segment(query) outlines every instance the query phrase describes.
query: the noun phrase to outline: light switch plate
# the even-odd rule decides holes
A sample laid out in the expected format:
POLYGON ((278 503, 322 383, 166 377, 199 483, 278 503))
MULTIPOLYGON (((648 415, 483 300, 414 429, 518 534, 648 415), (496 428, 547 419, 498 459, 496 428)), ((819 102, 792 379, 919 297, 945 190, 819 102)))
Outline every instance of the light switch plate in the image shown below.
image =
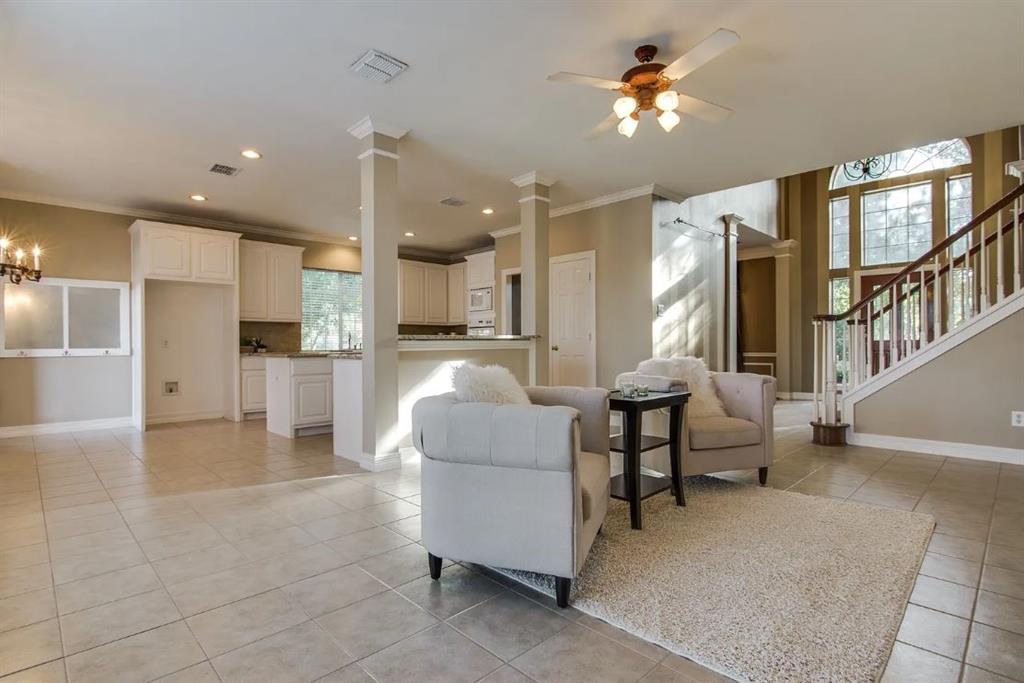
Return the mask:
POLYGON ((1017 427, 1024 427, 1024 411, 1011 411, 1011 422, 1012 426, 1017 427))

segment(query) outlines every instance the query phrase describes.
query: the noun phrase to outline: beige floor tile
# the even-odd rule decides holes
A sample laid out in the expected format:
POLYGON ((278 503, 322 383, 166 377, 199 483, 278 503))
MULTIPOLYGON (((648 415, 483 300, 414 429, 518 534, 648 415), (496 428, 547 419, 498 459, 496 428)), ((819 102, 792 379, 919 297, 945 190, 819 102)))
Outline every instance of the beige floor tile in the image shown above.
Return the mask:
POLYGON ((973 619, 984 624, 1024 635, 1024 600, 988 592, 983 590, 979 593, 973 619))
POLYGON ((212 658, 305 621, 309 618, 280 591, 271 591, 220 607, 186 619, 188 625, 208 656, 212 658))
POLYGON ((287 585, 282 589, 294 603, 301 607, 310 617, 318 617, 387 590, 387 586, 356 566, 346 566, 287 585))
POLYGON ((0 551, 0 581, 4 571, 49 562, 49 555, 48 544, 43 543, 20 547, 3 551, 0 551))
POLYGON ((0 676, 38 665, 62 657, 60 630, 56 618, 0 633, 0 676))
POLYGON ((92 517, 115 513, 119 510, 111 501, 104 501, 102 502, 92 503, 62 508, 55 510, 47 510, 45 516, 47 523, 53 523, 72 520, 81 520, 92 517))
POLYGON ((547 683, 573 683, 583 680, 601 680, 609 683, 623 681, 638 681, 655 667, 657 663, 589 629, 575 625, 571 625, 511 662, 513 666, 535 680, 547 683))
POLYGON ((284 586, 339 567, 346 563, 333 549, 324 544, 318 544, 285 553, 254 563, 255 567, 272 581, 275 586, 284 586))
POLYGON ((340 555, 345 563, 357 562, 382 553, 408 545, 412 542, 406 537, 391 530, 380 527, 376 527, 338 537, 327 542, 328 545, 340 555))
POLYGON ((60 620, 65 656, 89 649, 179 620, 181 615, 163 588, 101 605, 85 610, 61 616, 60 620))
POLYGON ((525 652, 570 625, 570 621, 539 605, 515 593, 505 592, 485 601, 451 618, 448 623, 478 644, 502 659, 508 661, 525 652))
POLYGON ((396 587, 420 577, 428 574, 427 553, 423 547, 413 543, 366 559, 357 564, 365 570, 390 586, 396 587))
POLYGON ((49 541, 51 561, 58 562, 71 558, 84 555, 88 555, 101 551, 118 547, 136 542, 134 538, 128 529, 124 527, 101 531, 49 541))
POLYGON ((1014 680, 967 664, 964 668, 962 683, 1015 683, 1014 680))
POLYGON ((342 513, 307 523, 301 526, 305 531, 319 540, 324 541, 347 535, 374 527, 377 523, 359 513, 351 511, 342 513))
POLYGON ((981 562, 985 554, 985 543, 939 533, 935 533, 932 537, 928 550, 934 553, 953 557, 974 562, 981 562))
POLYGON ((278 585, 252 565, 243 565, 217 573, 169 586, 167 590, 183 615, 190 616, 273 589, 278 585))
POLYGON ((313 621, 307 621, 214 659, 213 664, 223 683, 248 683, 256 680, 279 681, 293 681, 297 683, 308 683, 319 679, 351 663, 354 659, 313 621))
POLYGON ((969 621, 941 612, 910 604, 907 608, 904 619, 897 636, 900 641, 958 661, 962 658, 967 639, 969 621))
POLYGON ((15 529, 8 531, 0 531, 0 551, 6 551, 30 545, 34 545, 46 541, 46 537, 45 528, 41 525, 24 528, 15 529))
POLYGON ((446 619, 477 605, 505 590, 501 585, 484 576, 465 567, 455 565, 445 569, 437 581, 425 576, 400 586, 395 590, 440 619, 446 619))
POLYGON ((132 541, 112 548, 94 550, 65 560, 54 562, 52 567, 54 583, 59 585, 80 579, 98 575, 146 563, 147 559, 136 542, 132 541))
POLYGON ((1024 548, 1019 548, 990 544, 988 547, 985 559, 986 564, 1001 568, 1019 572, 1024 572, 1024 548))
POLYGON ((69 520, 58 522, 53 522, 47 525, 47 534, 50 541, 103 531, 109 531, 127 528, 119 513, 110 513, 103 515, 77 520, 69 520))
POLYGON ((399 683, 412 680, 435 681, 446 681, 452 683, 471 683, 502 666, 501 661, 444 623, 432 627, 412 637, 397 643, 359 663, 380 683, 399 683))
POLYGON ((320 617, 316 621, 350 653, 357 658, 365 657, 434 624, 437 620, 419 607, 395 593, 388 591, 320 617))
POLYGON ((925 556, 919 572, 924 575, 957 583, 971 587, 976 587, 980 578, 981 568, 981 563, 929 552, 925 556))
POLYGON ((61 615, 83 610, 124 598, 160 589, 162 585, 152 567, 146 563, 60 585, 56 587, 56 598, 59 611, 61 615))
POLYGON ((171 585, 216 573, 249 562, 247 558, 233 546, 226 543, 153 562, 152 567, 165 585, 171 585))
POLYGON ((52 586, 51 567, 49 563, 45 563, 0 570, 0 600, 21 594, 45 589, 52 586))
MULTIPOLYGON (((481 679, 479 683, 532 683, 532 679, 528 678, 526 675, 509 665, 504 665, 481 679)), ((659 680, 653 679, 647 683, 693 683, 682 675, 667 669, 672 675, 679 677, 679 681, 671 678, 659 680)))
POLYGON ((153 683, 222 683, 209 661, 197 664, 160 678, 153 683))
POLYGON ((981 624, 976 622, 972 627, 970 641, 965 662, 1004 676, 1019 680, 1024 678, 1024 635, 1013 633, 981 624))
POLYGON ((970 619, 977 590, 967 586, 922 575, 918 575, 910 601, 911 603, 926 607, 964 618, 970 619))
POLYGON ((204 661, 205 655, 183 621, 180 621, 113 642, 103 646, 68 657, 67 662, 70 683, 128 683, 149 681, 204 661))
POLYGON ((66 679, 65 664, 63 659, 59 659, 43 664, 0 678, 3 683, 66 683, 66 679))
POLYGON ((21 594, 0 600, 0 632, 8 631, 56 617, 57 613, 53 590, 49 587, 41 590, 21 594))
POLYGON ((982 589, 996 593, 1024 599, 1024 572, 1018 572, 993 566, 985 565, 981 583, 982 589))
POLYGON ((211 547, 225 543, 225 539, 211 526, 204 522, 198 524, 187 530, 143 540, 139 543, 147 557, 152 561, 156 561, 211 547))
POLYGON ((258 560, 263 559, 313 545, 319 542, 316 538, 298 526, 292 526, 244 538, 235 542, 234 546, 250 560, 258 560))
POLYGON ((353 663, 317 680, 317 683, 376 683, 362 667, 357 663, 353 663))
POLYGON ((958 683, 961 665, 959 661, 947 658, 903 643, 896 642, 880 683, 958 683))

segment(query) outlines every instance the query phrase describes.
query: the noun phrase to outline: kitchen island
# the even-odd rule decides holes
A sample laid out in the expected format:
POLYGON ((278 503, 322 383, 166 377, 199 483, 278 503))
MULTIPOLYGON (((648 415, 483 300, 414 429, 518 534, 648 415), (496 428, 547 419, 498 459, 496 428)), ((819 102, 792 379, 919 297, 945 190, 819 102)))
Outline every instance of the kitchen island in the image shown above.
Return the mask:
POLYGON ((260 354, 266 361, 266 419, 268 431, 289 438, 305 435, 331 432, 333 422, 333 385, 332 378, 334 357, 348 355, 344 353, 310 352, 270 353, 260 354))
MULTIPOLYGON (((411 446, 411 408, 419 398, 452 391, 452 370, 465 363, 480 365, 496 364, 508 368, 522 385, 534 384, 536 373, 536 338, 531 336, 502 336, 480 337, 464 335, 397 335, 398 359, 399 406, 396 438, 400 446, 411 446)), ((349 358, 334 357, 333 365, 334 454, 363 464, 364 458, 362 446, 362 363, 349 358)))

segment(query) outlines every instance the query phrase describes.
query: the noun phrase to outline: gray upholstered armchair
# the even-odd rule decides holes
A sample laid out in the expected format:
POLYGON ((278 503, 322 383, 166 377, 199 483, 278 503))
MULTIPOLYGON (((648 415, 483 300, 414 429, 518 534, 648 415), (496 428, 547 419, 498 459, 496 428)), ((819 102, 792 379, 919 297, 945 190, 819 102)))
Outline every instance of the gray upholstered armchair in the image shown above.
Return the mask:
POLYGON ((724 471, 757 468, 761 485, 767 482, 768 469, 773 463, 773 410, 776 399, 776 381, 773 377, 750 373, 721 373, 710 373, 717 394, 724 406, 727 416, 692 418, 683 412, 683 475, 688 476, 724 471))
POLYGON ((527 387, 532 406, 458 402, 453 393, 419 399, 412 410, 412 434, 415 447, 422 456, 422 541, 427 550, 431 576, 438 579, 443 558, 554 575, 558 606, 567 607, 570 585, 581 569, 605 516, 609 498, 609 423, 608 392, 603 389, 559 387, 527 387))

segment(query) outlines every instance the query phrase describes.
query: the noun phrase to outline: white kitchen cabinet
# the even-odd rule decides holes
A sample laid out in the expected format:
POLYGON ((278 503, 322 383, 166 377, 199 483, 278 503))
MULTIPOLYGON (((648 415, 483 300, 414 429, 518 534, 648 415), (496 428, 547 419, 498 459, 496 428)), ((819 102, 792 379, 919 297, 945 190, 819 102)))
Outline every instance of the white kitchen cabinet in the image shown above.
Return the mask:
POLYGON ((235 259, 236 239, 212 232, 204 232, 191 234, 192 270, 193 278, 197 280, 230 282, 235 280, 235 259))
POLYGON ((265 358, 255 355, 241 357, 241 404, 243 413, 263 412, 266 410, 267 394, 265 358))
POLYGON ((471 289, 478 286, 493 286, 495 281, 495 251, 490 251, 467 255, 466 258, 466 284, 471 289))
POLYGON ((236 233, 140 220, 134 222, 131 228, 133 236, 133 257, 141 267, 133 269, 134 277, 232 284, 237 279, 236 258, 236 245, 240 236, 236 233))
POLYGON ((448 324, 448 290, 447 267, 433 264, 426 264, 425 277, 426 282, 425 295, 425 322, 429 324, 448 324))
POLYGON ((240 319, 245 320, 260 320, 278 322, 300 322, 302 314, 302 248, 247 240, 242 240, 239 245, 240 261, 240 319))
POLYGON ((292 405, 292 422, 294 426, 299 427, 329 423, 333 421, 332 395, 333 389, 332 374, 294 376, 292 380, 292 390, 293 394, 292 405))
POLYGON ((268 279, 269 271, 269 251, 263 243, 241 240, 239 246, 240 276, 240 304, 239 311, 241 320, 266 320, 268 315, 269 299, 269 283, 268 279))
POLYGON ((426 322, 426 264, 420 262, 399 260, 399 322, 409 324, 422 324, 426 322))
POLYGON ((467 301, 466 278, 466 263, 458 263, 447 267, 447 324, 464 324, 466 320, 466 305, 467 301))

